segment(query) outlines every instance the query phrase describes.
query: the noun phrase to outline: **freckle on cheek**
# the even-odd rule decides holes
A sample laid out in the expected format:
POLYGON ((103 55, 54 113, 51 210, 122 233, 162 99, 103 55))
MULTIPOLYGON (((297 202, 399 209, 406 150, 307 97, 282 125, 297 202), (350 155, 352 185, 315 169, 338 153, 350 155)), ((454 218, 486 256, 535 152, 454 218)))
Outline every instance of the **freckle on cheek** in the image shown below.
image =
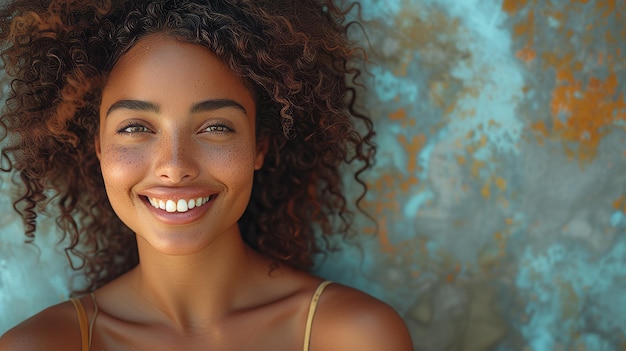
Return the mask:
POLYGON ((127 172, 135 170, 140 167, 141 159, 140 154, 127 149, 113 147, 105 151, 107 151, 102 163, 104 172, 108 172, 113 177, 126 177, 127 172))

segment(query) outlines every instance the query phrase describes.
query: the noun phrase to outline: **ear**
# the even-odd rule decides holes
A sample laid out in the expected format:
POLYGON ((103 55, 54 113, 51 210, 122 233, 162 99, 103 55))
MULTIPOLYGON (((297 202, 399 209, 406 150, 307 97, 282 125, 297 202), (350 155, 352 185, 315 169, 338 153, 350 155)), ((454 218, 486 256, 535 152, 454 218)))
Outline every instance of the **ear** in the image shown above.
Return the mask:
POLYGON ((266 136, 259 136, 259 139, 257 140, 256 149, 256 155, 254 165, 254 169, 257 170, 261 169, 263 165, 265 156, 267 153, 269 146, 269 138, 266 136))
POLYGON ((99 161, 101 157, 101 147, 99 135, 96 135, 95 138, 94 142, 95 144, 95 149, 96 155, 99 161))

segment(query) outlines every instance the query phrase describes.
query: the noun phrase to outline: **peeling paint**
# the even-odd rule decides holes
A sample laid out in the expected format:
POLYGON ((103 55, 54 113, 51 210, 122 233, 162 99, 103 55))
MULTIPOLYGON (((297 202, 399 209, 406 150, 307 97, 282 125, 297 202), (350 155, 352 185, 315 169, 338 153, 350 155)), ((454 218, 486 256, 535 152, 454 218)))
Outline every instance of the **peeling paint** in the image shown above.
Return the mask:
POLYGON ((550 137, 573 143, 575 145, 563 145, 569 157, 589 161, 595 156, 599 144, 605 135, 611 131, 616 122, 626 120, 626 105, 623 94, 617 94, 617 86, 618 82, 616 74, 612 72, 605 80, 593 77, 589 79, 586 87, 582 88, 582 82, 575 80, 571 71, 564 70, 557 73, 557 86, 554 90, 551 105, 552 119, 548 121, 538 121, 532 127, 546 137, 550 137))

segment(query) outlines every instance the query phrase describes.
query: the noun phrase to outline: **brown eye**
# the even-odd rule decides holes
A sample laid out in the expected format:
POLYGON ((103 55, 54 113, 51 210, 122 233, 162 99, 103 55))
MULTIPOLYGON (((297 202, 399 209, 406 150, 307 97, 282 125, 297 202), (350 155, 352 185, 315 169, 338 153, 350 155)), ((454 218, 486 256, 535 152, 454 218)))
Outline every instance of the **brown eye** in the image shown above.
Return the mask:
POLYGON ((233 131, 232 129, 222 124, 217 124, 215 125, 211 125, 204 129, 205 132, 214 133, 228 133, 233 131))
POLYGON ((141 133, 150 132, 150 130, 146 127, 140 124, 129 124, 117 130, 117 134, 130 134, 141 133))

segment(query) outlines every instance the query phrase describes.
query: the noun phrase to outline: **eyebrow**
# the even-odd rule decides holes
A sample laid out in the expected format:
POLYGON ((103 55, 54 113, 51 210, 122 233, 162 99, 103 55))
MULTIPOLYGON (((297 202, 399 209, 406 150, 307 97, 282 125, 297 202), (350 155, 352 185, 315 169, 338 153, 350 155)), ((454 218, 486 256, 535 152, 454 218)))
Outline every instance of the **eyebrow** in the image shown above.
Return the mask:
POLYGON ((119 100, 110 106, 105 116, 109 116, 113 111, 120 109, 127 109, 135 111, 142 111, 149 112, 158 113, 160 110, 159 106, 151 102, 139 100, 119 100))
POLYGON ((233 107, 242 111, 247 114, 246 109, 240 104, 233 100, 227 99, 211 99, 194 104, 191 109, 191 113, 203 112, 216 110, 224 108, 233 107))
MULTIPOLYGON (((119 100, 110 106, 106 114, 107 117, 114 111, 120 109, 127 109, 135 111, 142 111, 155 113, 159 113, 160 109, 158 105, 149 101, 135 100, 119 100)), ((218 110, 224 108, 233 107, 242 111, 247 114, 246 109, 240 104, 233 100, 227 99, 211 99, 196 103, 191 107, 190 112, 195 113, 218 110)))

